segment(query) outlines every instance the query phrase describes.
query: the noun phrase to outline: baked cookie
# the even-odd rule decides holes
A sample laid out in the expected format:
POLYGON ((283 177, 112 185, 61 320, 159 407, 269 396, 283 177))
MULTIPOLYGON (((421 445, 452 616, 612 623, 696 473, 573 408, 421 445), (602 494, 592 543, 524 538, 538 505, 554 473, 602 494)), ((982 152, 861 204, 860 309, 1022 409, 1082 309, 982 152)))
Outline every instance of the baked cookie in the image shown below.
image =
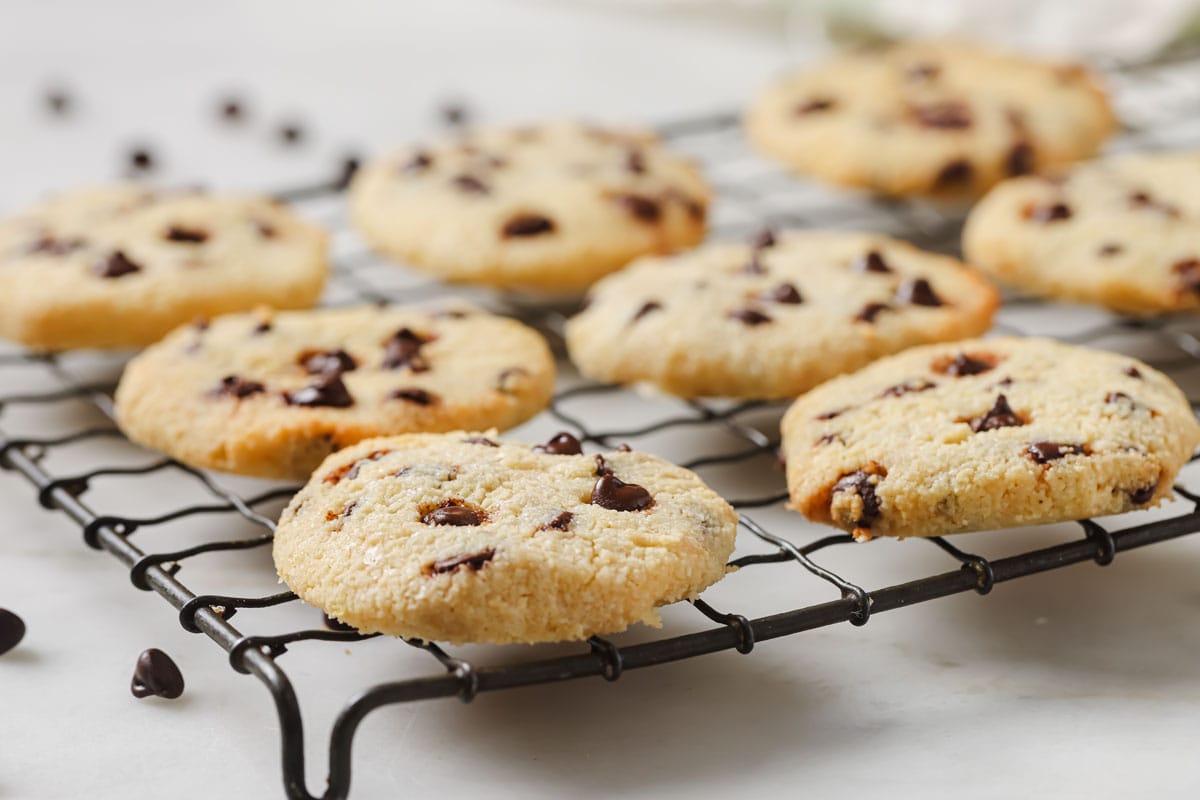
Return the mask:
POLYGON ((130 439, 196 466, 264 477, 303 479, 330 453, 368 437, 397 433, 516 426, 544 408, 552 394, 555 370, 549 349, 541 335, 519 323, 462 305, 437 310, 367 307, 299 312, 235 314, 179 329, 129 362, 115 395, 118 424, 130 439))
POLYGON ((824 64, 779 81, 763 92, 749 109, 745 123, 750 140, 765 153, 797 171, 837 185, 865 188, 880 194, 967 198, 981 193, 1005 177, 1030 173, 1091 155, 1116 128, 1116 119, 1094 75, 1079 65, 1041 62, 961 42, 918 41, 847 52, 824 64))
POLYGON ((0 336, 37 348, 53 350, 82 347, 131 347, 152 344, 174 328, 197 317, 249 309, 261 304, 282 308, 306 308, 315 303, 323 287, 327 269, 327 236, 277 203, 262 198, 214 195, 197 192, 158 193, 131 184, 69 192, 0 222, 0 336))
POLYGON ((598 380, 621 383, 647 382, 676 395, 764 398, 793 398, 827 379, 913 345, 969 337, 987 331, 999 301, 994 289, 957 261, 881 235, 845 232, 790 232, 779 234, 763 231, 752 245, 714 244, 671 258, 647 258, 600 282, 590 293, 587 308, 567 323, 566 337, 571 358, 583 373, 598 380))
POLYGON ((1187 399, 1167 376, 1130 357, 1037 339, 1002 338, 914 348, 827 383, 796 401, 783 418, 783 442, 791 504, 813 521, 836 525, 865 540, 874 536, 925 536, 1071 520, 1152 507, 1171 495, 1172 481, 1200 440, 1200 430, 1187 399))
POLYGON ((1005 182, 988 194, 971 213, 964 232, 964 249, 970 262, 1023 291, 1038 295, 1099 304, 1120 312, 1142 315, 1200 308, 1200 151, 1133 155, 1089 162, 1048 178, 1027 177, 1005 182))
POLYGON ((693 597, 724 575, 738 525, 735 511, 692 472, 650 455, 625 450, 585 455, 579 441, 565 432, 538 446, 499 441, 492 433, 460 433, 414 434, 369 440, 327 458, 283 513, 275 533, 274 560, 281 579, 304 600, 361 631, 440 641, 508 643, 572 640, 623 630, 637 621, 658 625, 656 607, 693 597))
POLYGON ((365 167, 356 176, 349 192, 353 222, 369 243, 381 253, 448 280, 564 293, 577 292, 640 255, 667 252, 695 244, 704 237, 709 192, 696 167, 659 146, 653 135, 602 129, 574 123, 562 122, 529 127, 478 131, 432 147, 413 146, 365 167))

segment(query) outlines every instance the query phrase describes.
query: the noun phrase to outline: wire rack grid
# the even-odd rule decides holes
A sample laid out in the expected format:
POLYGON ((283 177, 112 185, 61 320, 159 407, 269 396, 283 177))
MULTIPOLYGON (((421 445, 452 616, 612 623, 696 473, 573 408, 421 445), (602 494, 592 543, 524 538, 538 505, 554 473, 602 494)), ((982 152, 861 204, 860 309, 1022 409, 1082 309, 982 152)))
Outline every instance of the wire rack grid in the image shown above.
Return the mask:
MULTIPOLYGON (((730 562, 741 571, 777 563, 829 588, 829 601, 753 616, 724 611, 699 598, 690 604, 700 616, 700 629, 625 644, 597 636, 549 655, 486 667, 430 642, 398 640, 398 645, 428 652, 434 669, 426 674, 366 687, 347 701, 333 725, 328 746, 328 782, 320 798, 345 798, 350 791, 352 739, 364 717, 384 705, 453 696, 469 702, 477 693, 590 676, 615 681, 626 671, 728 649, 748 654, 762 641, 841 622, 862 625, 878 613, 957 593, 989 593, 995 584, 1081 562, 1109 563, 1117 553, 1200 531, 1200 495, 1176 485, 1181 500, 1149 522, 1122 527, 1082 519, 1072 540, 995 559, 967 552, 942 538, 924 539, 946 557, 946 570, 871 590, 821 564, 817 554, 853 543, 847 534, 816 535, 797 518, 781 535, 757 521, 759 511, 781 507, 786 495, 776 462, 778 405, 657 399, 623 428, 597 429, 587 423, 577 406, 629 392, 568 378, 547 413, 586 442, 607 447, 670 432, 696 437, 702 431, 720 434, 720 451, 680 460, 722 491, 721 471, 753 466, 770 488, 747 497, 727 495, 740 514, 741 541, 750 540, 753 550, 730 562)), ((183 629, 206 635, 226 651, 233 670, 254 675, 269 689, 279 716, 284 787, 289 798, 312 798, 306 782, 304 732, 298 695, 279 661, 294 644, 326 640, 341 647, 373 637, 329 626, 245 634, 230 622, 239 613, 258 631, 272 630, 250 614, 300 602, 292 592, 264 591, 259 595, 207 592, 185 586, 180 572, 193 558, 269 547, 274 513, 296 488, 273 486, 246 493, 219 477, 163 457, 130 465, 104 462, 105 448, 122 437, 111 421, 113 378, 120 363, 82 364, 78 357, 5 350, 0 359, 0 466, 29 480, 42 507, 62 511, 81 528, 85 543, 120 560, 137 589, 156 592, 176 609, 183 629), (197 499, 155 514, 111 513, 87 501, 99 481, 119 482, 149 495, 167 475, 189 483, 197 499), (144 533, 188 520, 213 518, 222 532, 236 519, 239 536, 203 537, 172 549, 150 550, 144 533), (87 469, 55 469, 56 456, 81 446, 90 446, 87 469), (23 410, 55 408, 54 423, 26 431, 23 410)), ((670 143, 703 163, 719 198, 713 224, 716 237, 744 236, 764 225, 855 228, 893 233, 930 249, 954 252, 962 220, 955 214, 920 204, 872 200, 831 192, 796 180, 747 152, 734 115, 712 115, 660 126, 670 143)), ((1125 116, 1133 122, 1117 149, 1153 149, 1200 144, 1200 64, 1186 61, 1114 73, 1125 116)), ((453 291, 378 261, 348 234, 339 198, 344 180, 276 193, 325 222, 335 231, 335 274, 325 302, 410 302, 433 299, 453 291)), ((1064 340, 1092 344, 1113 336, 1134 337, 1157 353, 1153 363, 1181 379, 1197 407, 1200 385, 1188 371, 1200 366, 1200 339, 1184 325, 1167 320, 1131 320, 1088 315, 1054 332, 1064 340)), ((564 311, 512 296, 476 297, 543 330, 560 349, 564 311)), ((1059 317, 1057 310, 1011 297, 997 327, 1011 333, 1044 332, 1046 319, 1059 317)), ((854 544, 853 551, 868 559, 873 549, 854 544)), ((277 589, 269 572, 262 583, 277 589)))

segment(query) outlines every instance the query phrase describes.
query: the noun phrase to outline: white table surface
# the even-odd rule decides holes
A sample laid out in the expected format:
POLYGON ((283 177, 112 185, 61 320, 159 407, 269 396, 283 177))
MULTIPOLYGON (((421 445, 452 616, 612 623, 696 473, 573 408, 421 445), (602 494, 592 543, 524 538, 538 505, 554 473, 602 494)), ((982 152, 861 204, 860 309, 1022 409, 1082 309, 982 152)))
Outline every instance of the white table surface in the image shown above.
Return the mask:
MULTIPOLYGON (((881 615, 861 630, 843 625, 761 644, 749 657, 726 653, 627 674, 616 685, 593 679, 479 697, 471 706, 447 699, 385 709, 368 718, 356 741, 353 797, 732 797, 1196 797, 1200 786, 1200 616, 1200 538, 1123 554, 1107 569, 1083 565, 997 587, 989 598, 964 595, 881 615)), ((167 4, 125 2, 5 4, 0 22, 0 210, 12 210, 48 189, 118 176, 126 146, 143 139, 163 158, 163 177, 226 187, 271 187, 325 174, 347 148, 369 150, 435 131, 435 106, 450 95, 464 98, 488 120, 566 113, 651 122, 690 112, 734 108, 789 58, 781 38, 735 24, 697 24, 675 17, 631 17, 545 2, 338 3, 226 2, 167 4), (73 89, 80 106, 69 120, 49 121, 39 105, 42 88, 59 80, 73 89), (225 89, 245 94, 253 116, 241 130, 215 124, 212 104, 225 89), (312 135, 304 147, 284 151, 270 137, 275 121, 294 114, 312 135)), ((229 670, 224 654, 204 637, 186 634, 161 598, 135 591, 115 560, 84 548, 65 517, 39 510, 26 483, 0 472, 0 606, 16 610, 30 626, 25 642, 0 660, 0 798, 281 797, 276 720, 264 687, 229 670), (189 689, 180 701, 134 700, 127 689, 134 659, 148 645, 168 650, 184 670, 189 689)), ((433 672, 427 656, 378 639, 345 654, 334 648, 300 646, 282 662, 299 687, 308 727, 310 787, 323 786, 325 738, 332 715, 352 690, 368 682, 433 672)), ((762 614, 833 597, 792 566, 734 576, 711 595, 714 604, 762 614)), ((952 566, 920 542, 885 542, 828 559, 872 587, 952 566)), ((186 582, 262 593, 270 557, 260 552, 186 569, 186 582)), ((989 553, 1063 540, 1077 530, 1061 527, 960 538, 959 545, 989 553)), ((698 443, 667 436, 653 445, 668 457, 689 454, 698 443)), ((762 521, 815 535, 787 512, 772 511, 762 521)), ((170 499, 113 493, 109 503, 165 503, 170 499)), ((558 426, 541 419, 517 435, 544 436, 558 426)), ((311 625, 313 611, 296 607, 283 613, 311 625)), ((672 631, 695 618, 671 611, 672 631)), ((620 416, 621 406, 589 413, 620 416)))

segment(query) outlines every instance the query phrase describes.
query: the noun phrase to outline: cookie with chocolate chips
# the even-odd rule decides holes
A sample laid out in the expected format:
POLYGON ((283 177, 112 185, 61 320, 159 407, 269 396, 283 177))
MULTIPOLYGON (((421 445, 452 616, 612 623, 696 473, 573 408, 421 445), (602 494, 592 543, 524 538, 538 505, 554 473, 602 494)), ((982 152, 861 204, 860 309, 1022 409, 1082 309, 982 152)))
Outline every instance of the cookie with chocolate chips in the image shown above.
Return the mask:
POLYGON ((576 293, 640 255, 668 252, 693 245, 704 237, 709 190, 694 165, 666 150, 652 134, 596 128, 577 123, 559 122, 527 127, 473 131, 432 146, 411 146, 362 168, 351 184, 350 199, 354 225, 376 250, 403 263, 452 281, 558 293, 576 293))
POLYGON ((280 577, 301 598, 360 631, 436 641, 509 643, 575 640, 623 630, 636 622, 659 625, 658 607, 694 597, 724 575, 734 543, 738 519, 732 508, 690 471, 650 455, 626 450, 591 454, 568 432, 539 446, 499 440, 494 432, 397 435, 363 442, 326 458, 281 516, 274 537, 274 560, 280 577))
POLYGON ((836 185, 863 188, 880 194, 962 198, 977 196, 1004 178, 1036 172, 1091 155, 1116 128, 1116 119, 1095 77, 1082 67, 1039 61, 963 42, 915 41, 891 46, 849 51, 824 64, 783 79, 764 90, 748 111, 745 123, 749 138, 760 150, 798 172, 836 185))
POLYGON ((1119 312, 1140 315, 1200 310, 1200 150, 1129 155, 1099 160, 1071 167, 1049 180, 1029 177, 1008 181, 995 188, 971 211, 964 234, 964 249, 970 262, 1021 291, 1034 295, 1101 305, 1119 312))
POLYGON ((400 433, 515 426, 544 409, 552 393, 555 371, 549 348, 539 333, 517 322, 459 303, 450 310, 366 307, 273 313, 267 310, 219 317, 208 323, 185 326, 130 361, 114 398, 118 423, 131 440, 196 466, 262 477, 304 479, 330 453, 369 437, 400 433))
POLYGON ((926 536, 1082 519, 1155 506, 1169 497, 1176 476, 1200 441, 1200 429, 1186 396, 1167 376, 1127 356, 1037 339, 997 338, 918 347, 880 360, 858 372, 829 381, 797 400, 783 418, 782 435, 791 505, 812 520, 843 528, 860 538, 926 536))
POLYGON ((68 192, 0 222, 0 336, 40 349, 137 347, 153 343, 176 327, 195 318, 251 309, 260 304, 289 309, 310 308, 322 291, 327 270, 327 235, 279 204, 262 198, 204 194, 200 192, 155 192, 130 184, 68 192))
POLYGON ((572 361, 589 377, 614 383, 648 383, 675 395, 791 399, 833 376, 862 367, 879 357, 916 345, 980 335, 990 327, 999 296, 986 282, 952 258, 925 252, 905 243, 879 235, 845 232, 795 231, 760 235, 748 245, 715 243, 675 257, 643 259, 592 287, 587 308, 568 322, 565 335, 572 361))

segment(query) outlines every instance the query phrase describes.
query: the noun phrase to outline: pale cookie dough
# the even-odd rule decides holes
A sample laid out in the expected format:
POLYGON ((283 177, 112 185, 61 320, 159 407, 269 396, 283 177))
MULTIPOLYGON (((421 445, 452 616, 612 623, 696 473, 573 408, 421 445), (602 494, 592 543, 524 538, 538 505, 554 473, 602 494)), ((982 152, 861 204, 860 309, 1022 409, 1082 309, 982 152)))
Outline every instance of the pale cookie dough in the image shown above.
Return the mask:
POLYGON ((435 641, 508 643, 572 640, 621 631, 637 621, 658 624, 657 607, 694 597, 725 574, 738 520, 732 508, 691 472, 650 455, 625 450, 586 455, 575 437, 562 433, 541 446, 499 441, 492 433, 459 433, 374 438, 328 458, 282 514, 275 534, 274 558, 280 577, 301 598, 357 630, 435 641))
POLYGON ((715 244, 670 258, 647 258, 600 282, 590 293, 587 308, 568 322, 565 332, 571 359, 585 375, 610 383, 648 383, 674 395, 789 399, 838 374, 860 368, 875 359, 914 345, 976 336, 989 329, 999 298, 994 289, 957 261, 881 235, 846 232, 790 232, 775 234, 765 231, 751 245, 715 244))
POLYGON ((1005 182, 988 194, 971 213, 964 232, 964 248, 969 262, 1024 292, 1040 296, 1099 304, 1120 312, 1142 315, 1200 309, 1200 151, 1130 155, 1081 164, 1049 178, 1026 177, 1005 182))
POLYGON ((1005 177, 1035 172, 1091 155, 1116 130, 1116 119, 1094 75, 1079 65, 1044 62, 991 50, 969 42, 917 41, 888 47, 846 52, 823 64, 778 81, 758 96, 745 117, 747 135, 760 150, 799 172, 837 185, 865 188, 881 194, 964 198, 978 195, 1005 177))
POLYGON ((412 146, 367 166, 355 177, 350 194, 353 222, 369 243, 381 253, 450 281, 564 293, 580 292, 596 280, 643 254, 668 252, 693 245, 704 237, 709 191, 695 166, 658 145, 653 135, 602 129, 575 123, 561 122, 518 128, 483 130, 432 146, 412 146))
POLYGON ((1200 429, 1187 398, 1167 376, 1127 356, 1036 339, 1003 338, 915 348, 828 383, 799 398, 783 419, 783 446, 792 505, 812 520, 840 527, 864 539, 876 536, 926 536, 1072 520, 1151 507, 1170 497, 1174 478, 1200 441, 1200 429))
POLYGON ((129 439, 193 465, 249 475, 302 480, 330 453, 369 437, 398 433, 515 426, 542 410, 551 396, 555 373, 553 358, 541 334, 519 323, 463 305, 434 310, 368 307, 346 309, 228 315, 200 325, 185 326, 129 362, 116 393, 117 420, 129 439))
POLYGON ((306 308, 317 302, 328 270, 326 234, 269 199, 188 192, 165 193, 127 184, 68 192, 0 222, 0 336, 40 349, 136 347, 153 343, 174 328, 197 317, 249 309, 261 304, 282 308, 306 308))

